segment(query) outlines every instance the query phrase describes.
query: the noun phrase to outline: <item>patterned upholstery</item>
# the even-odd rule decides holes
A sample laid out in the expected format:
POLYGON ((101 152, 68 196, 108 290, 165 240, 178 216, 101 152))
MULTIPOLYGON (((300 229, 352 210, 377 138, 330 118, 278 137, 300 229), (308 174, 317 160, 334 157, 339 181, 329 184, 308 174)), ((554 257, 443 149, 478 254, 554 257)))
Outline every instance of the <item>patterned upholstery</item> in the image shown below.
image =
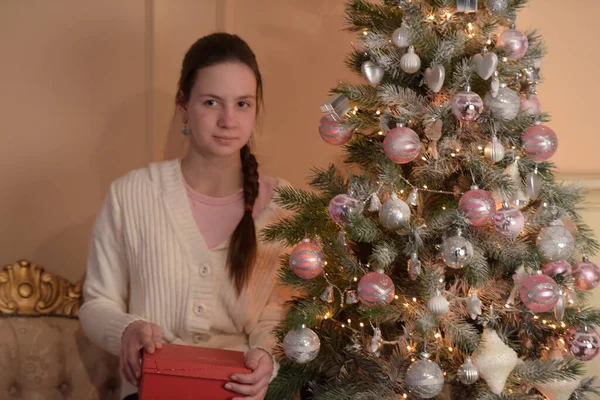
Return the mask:
POLYGON ((0 372, 0 399, 54 400, 65 399, 93 399, 106 400, 119 399, 120 386, 118 358, 93 345, 82 332, 77 316, 81 299, 81 283, 73 284, 26 261, 21 261, 15 264, 5 266, 0 272, 0 372))

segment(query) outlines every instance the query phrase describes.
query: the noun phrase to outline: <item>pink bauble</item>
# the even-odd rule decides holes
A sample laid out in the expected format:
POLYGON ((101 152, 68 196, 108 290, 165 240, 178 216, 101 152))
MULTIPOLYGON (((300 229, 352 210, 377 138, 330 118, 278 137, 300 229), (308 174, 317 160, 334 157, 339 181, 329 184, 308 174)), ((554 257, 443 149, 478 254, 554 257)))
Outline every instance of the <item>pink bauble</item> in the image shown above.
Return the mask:
POLYGON ((525 115, 531 116, 540 114, 541 110, 541 105, 539 99, 537 95, 530 95, 528 99, 526 95, 520 94, 520 106, 521 112, 525 115))
POLYGON ((522 301, 526 306, 530 310, 537 313, 549 311, 553 309, 559 298, 559 289, 555 281, 549 276, 538 274, 540 275, 531 275, 524 278, 520 291, 520 296, 522 301))
POLYGON ((346 194, 341 194, 334 197, 329 204, 328 210, 330 216, 333 221, 339 224, 342 224, 346 222, 346 214, 358 211, 360 206, 358 200, 346 194))
POLYGON ((558 261, 550 261, 542 265, 542 270, 543 274, 552 277, 556 275, 562 274, 565 278, 571 277, 572 273, 572 266, 568 262, 564 260, 558 261))
POLYGON ((525 223, 525 219, 522 213, 517 209, 513 208, 503 207, 494 214, 493 219, 493 223, 495 230, 502 234, 505 237, 513 239, 519 236, 522 231, 523 231, 525 223))
POLYGON ((349 141, 353 134, 352 130, 345 127, 338 121, 337 121, 329 114, 322 116, 320 121, 319 132, 322 139, 327 143, 333 145, 342 145, 349 141))
POLYGON ((542 162, 547 160, 555 154, 558 146, 558 141, 556 133, 548 127, 540 124, 532 126, 522 133, 522 147, 523 151, 528 157, 537 162, 542 162))
POLYGON ((383 143, 384 151, 387 157, 398 164, 405 164, 411 162, 418 156, 420 149, 420 140, 417 134, 412 129, 405 127, 396 127, 390 131, 386 136, 383 143))
POLYGON ((477 188, 473 188, 462 195, 459 201, 459 207, 464 213, 468 221, 474 226, 482 226, 489 222, 492 218, 496 209, 495 202, 492 195, 488 192, 477 188))
POLYGON ((393 282, 390 277, 383 273, 377 272, 369 272, 360 279, 357 290, 359 297, 363 304, 373 307, 384 306, 390 303, 393 299, 395 294, 395 290, 393 282))
POLYGON ((517 60, 521 58, 526 54, 528 47, 528 40, 526 35, 522 32, 516 29, 512 28, 506 30, 499 35, 497 42, 497 47, 503 48, 506 53, 508 59, 513 60, 517 60))
POLYGON ((475 121, 482 113, 484 105, 483 101, 477 93, 473 92, 468 89, 467 91, 459 92, 452 98, 451 109, 456 118, 461 121, 468 122, 475 121))
POLYGON ((323 253, 320 247, 312 242, 308 239, 305 239, 295 247, 290 254, 289 263, 290 269, 298 276, 304 279, 312 279, 321 274, 324 268, 324 258, 323 253))
POLYGON ((598 285, 600 277, 600 269, 595 263, 591 262, 585 257, 584 260, 577 263, 573 265, 573 272, 574 284, 577 288, 581 290, 586 291, 590 290, 594 288, 598 285))
POLYGON ((570 328, 565 336, 566 347, 573 355, 577 359, 583 361, 588 361, 597 356, 600 351, 600 337, 599 332, 591 328, 576 329, 570 328))

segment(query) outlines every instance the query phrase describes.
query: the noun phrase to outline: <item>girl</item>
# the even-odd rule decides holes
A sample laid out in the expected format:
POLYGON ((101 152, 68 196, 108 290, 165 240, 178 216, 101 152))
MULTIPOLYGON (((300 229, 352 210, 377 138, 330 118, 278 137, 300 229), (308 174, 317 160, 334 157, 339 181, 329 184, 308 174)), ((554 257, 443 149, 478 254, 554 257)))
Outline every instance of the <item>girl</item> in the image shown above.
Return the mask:
POLYGON ((216 33, 200 39, 188 51, 183 61, 176 102, 184 123, 182 133, 190 139, 189 150, 183 159, 150 164, 147 168, 133 171, 113 182, 93 228, 80 319, 84 330, 91 340, 108 351, 119 355, 123 382, 122 395, 134 399, 141 372, 140 350, 152 353, 166 342, 246 351, 245 363, 252 373, 233 375, 225 387, 240 395, 234 399, 263 399, 270 381, 277 373, 277 365, 270 354, 276 340, 271 331, 285 315, 284 304, 290 296, 277 282, 278 257, 283 249, 278 245, 263 243, 257 235, 258 231, 282 216, 282 211, 271 201, 276 188, 285 182, 258 176, 256 158, 250 152, 249 144, 262 101, 262 82, 255 55, 245 42, 235 35, 216 33))

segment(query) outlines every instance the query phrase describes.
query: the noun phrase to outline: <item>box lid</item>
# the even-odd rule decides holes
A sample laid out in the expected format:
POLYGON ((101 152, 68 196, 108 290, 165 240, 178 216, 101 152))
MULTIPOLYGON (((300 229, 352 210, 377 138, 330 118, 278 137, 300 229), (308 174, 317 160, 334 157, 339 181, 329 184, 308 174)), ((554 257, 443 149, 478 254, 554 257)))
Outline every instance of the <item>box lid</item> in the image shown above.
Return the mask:
POLYGON ((252 372, 244 366, 244 353, 239 351, 233 351, 220 349, 170 344, 163 344, 163 349, 158 349, 152 354, 143 353, 143 372, 146 374, 151 373, 209 379, 222 380, 228 381, 233 373, 247 373, 252 372))

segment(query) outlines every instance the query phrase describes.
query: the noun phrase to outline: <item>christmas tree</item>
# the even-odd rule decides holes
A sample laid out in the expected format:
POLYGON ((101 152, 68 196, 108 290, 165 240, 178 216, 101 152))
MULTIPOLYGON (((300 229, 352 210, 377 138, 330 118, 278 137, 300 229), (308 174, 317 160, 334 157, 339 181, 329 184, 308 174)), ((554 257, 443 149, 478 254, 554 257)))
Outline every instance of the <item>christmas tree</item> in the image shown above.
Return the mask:
POLYGON ((345 172, 332 167, 313 171, 310 191, 287 188, 278 192, 278 203, 293 214, 262 232, 268 241, 285 241, 293 250, 282 262, 281 280, 299 291, 287 317, 278 330, 282 350, 281 371, 270 387, 269 399, 292 399, 302 390, 309 399, 390 399, 413 398, 496 399, 581 399, 598 392, 594 378, 585 378, 585 363, 600 352, 600 311, 586 306, 590 291, 598 284, 600 270, 589 259, 600 247, 577 211, 585 196, 580 186, 557 184, 551 159, 559 142, 549 123, 549 115, 541 111, 536 91, 545 46, 537 32, 522 32, 515 25, 517 13, 528 0, 387 0, 377 3, 364 0, 349 0, 346 10, 348 29, 359 36, 345 64, 364 78, 364 85, 339 84, 324 106, 319 132, 326 143, 344 146, 345 172))

